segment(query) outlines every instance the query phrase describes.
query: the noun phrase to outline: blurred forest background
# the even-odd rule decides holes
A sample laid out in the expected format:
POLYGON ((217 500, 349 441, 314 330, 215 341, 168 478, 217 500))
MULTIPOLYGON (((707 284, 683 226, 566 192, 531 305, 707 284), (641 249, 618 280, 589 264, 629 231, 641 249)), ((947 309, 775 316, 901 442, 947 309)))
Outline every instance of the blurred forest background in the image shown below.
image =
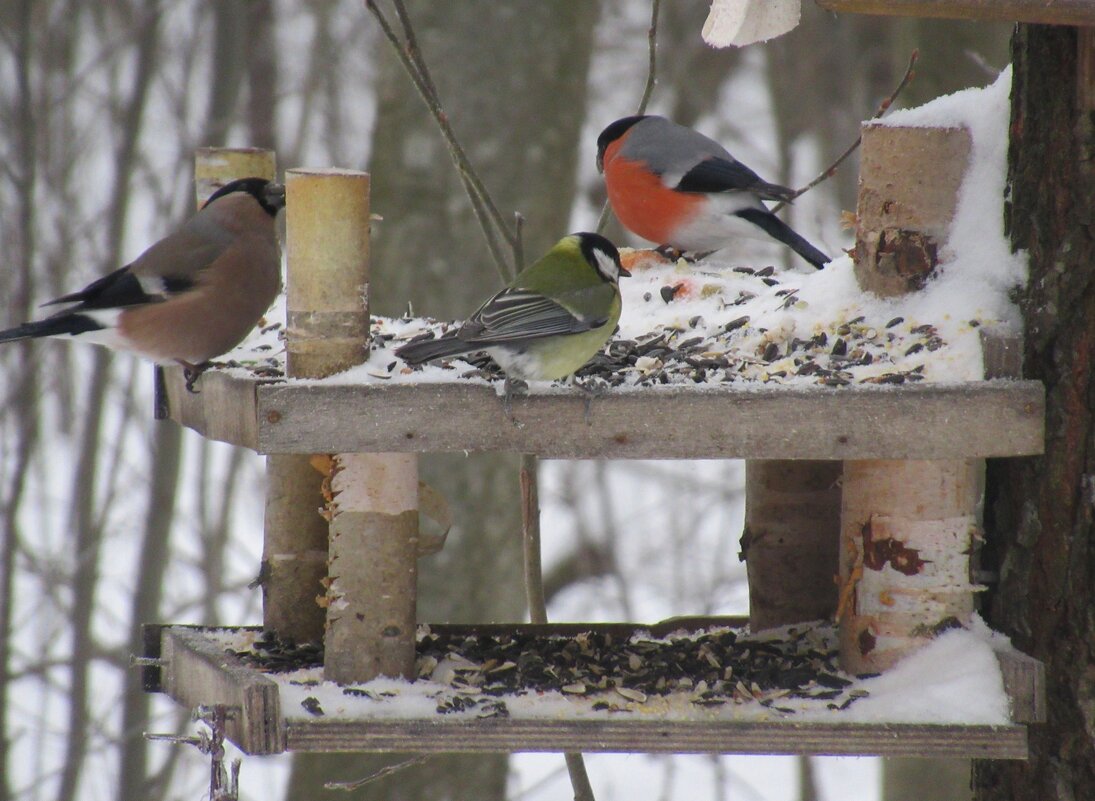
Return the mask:
MULTIPOLYGON (((0 328, 29 319, 41 303, 122 265, 193 212, 192 153, 202 145, 252 145, 277 149, 280 166, 338 166, 370 170, 374 194, 373 313, 463 317, 498 281, 442 140, 370 17, 358 0, 5 0, 0 9, 0 328)), ((191 731, 184 714, 160 698, 146 696, 130 663, 143 621, 240 624, 260 621, 259 590, 247 589, 260 564, 264 459, 152 420, 151 367, 94 347, 19 342, 0 350, 0 799, 199 799, 207 791, 207 762, 191 748, 144 741, 144 731, 191 731)), ((593 228, 605 194, 594 166, 596 132, 635 108, 645 81, 650 0, 467 0, 444 3, 415 0, 408 5, 451 122, 502 210, 525 215, 526 253, 538 254, 567 231, 593 228)), ((707 2, 663 2, 658 37, 658 80, 650 110, 705 130, 769 180, 800 187, 844 149, 902 75, 913 47, 922 51, 916 79, 900 100, 903 106, 992 79, 1006 63, 1010 26, 827 15, 806 2, 802 26, 786 37, 742 50, 712 51, 699 39, 707 2)), ((654 620, 676 614, 745 613, 747 600, 738 558, 743 470, 739 463, 646 462, 622 464, 550 462, 542 470, 549 611, 554 619, 654 620)), ((449 497, 457 524, 443 553, 422 562, 420 620, 459 622, 523 620, 516 456, 424 458, 423 477, 449 497)), ((373 757, 247 759, 241 798, 569 798, 561 758, 501 757, 440 758, 350 795, 323 795, 323 780, 364 776, 384 761, 373 757)), ((629 797, 638 776, 648 798, 902 798, 879 788, 877 762, 856 760, 594 757, 589 764, 598 799, 629 797)), ((839 211, 854 208, 855 161, 790 209, 794 227, 829 253, 848 244, 839 211)), ((736 253, 744 264, 785 257, 778 248, 736 253)), ((609 237, 631 241, 613 226, 609 237)))

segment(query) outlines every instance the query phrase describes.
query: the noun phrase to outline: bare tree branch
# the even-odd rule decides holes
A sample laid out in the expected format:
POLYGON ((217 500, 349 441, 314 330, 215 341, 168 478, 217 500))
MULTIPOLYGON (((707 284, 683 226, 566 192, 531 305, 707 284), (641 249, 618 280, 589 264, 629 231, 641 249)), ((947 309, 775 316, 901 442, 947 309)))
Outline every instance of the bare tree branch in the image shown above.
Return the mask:
MULTIPOLYGON (((637 116, 644 114, 656 83, 656 51, 658 20, 660 8, 660 0, 652 0, 651 11, 651 20, 648 30, 648 69, 646 83, 636 112, 637 116)), ((610 210, 610 203, 606 200, 599 217, 597 225, 595 230, 599 233, 603 231, 607 224, 610 210)))
POLYGON ((386 766, 360 779, 346 782, 325 782, 324 787, 329 790, 352 791, 372 782, 380 780, 410 767, 427 762, 432 755, 420 754, 400 762, 386 766))
MULTIPOLYGON (((862 139, 861 134, 836 160, 805 186, 795 191, 788 201, 781 202, 771 209, 773 213, 777 213, 789 203, 811 189, 833 176, 845 160, 860 146, 862 139)), ((907 68, 899 84, 887 99, 883 100, 870 120, 877 119, 884 115, 898 96, 915 76, 914 67, 919 57, 919 50, 913 50, 907 68)))
POLYGON ((388 20, 374 0, 365 0, 366 7, 374 16, 436 122, 460 176, 501 278, 508 283, 516 274, 503 256, 495 231, 499 232, 512 247, 516 247, 515 235, 510 232, 497 208, 455 136, 447 116, 433 87, 433 83, 415 43, 413 50, 409 44, 414 40, 409 18, 401 0, 393 0, 404 29, 407 45, 403 45, 388 20))

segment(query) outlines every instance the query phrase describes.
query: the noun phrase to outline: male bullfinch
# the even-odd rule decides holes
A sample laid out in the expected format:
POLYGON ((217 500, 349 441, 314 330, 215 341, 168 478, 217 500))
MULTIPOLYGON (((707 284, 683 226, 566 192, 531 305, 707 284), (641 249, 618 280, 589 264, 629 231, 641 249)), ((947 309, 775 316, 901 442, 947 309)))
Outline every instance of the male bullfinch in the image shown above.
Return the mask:
POLYGON ((455 333, 433 340, 408 343, 394 352, 410 365, 473 351, 487 351, 512 380, 544 380, 562 378, 579 369, 603 347, 615 329, 622 312, 618 277, 631 275, 622 267, 616 247, 604 237, 593 233, 575 233, 562 238, 543 257, 521 272, 508 286, 492 296, 455 333))
POLYGON ((789 201, 793 192, 786 187, 765 182, 718 143, 697 132, 658 116, 627 116, 607 126, 598 137, 597 167, 604 174, 609 201, 617 218, 627 228, 643 238, 687 252, 705 252, 724 248, 740 237, 759 239, 773 238, 787 245, 816 268, 820 269, 831 260, 766 208, 762 200, 789 201))
POLYGON ((205 362, 232 349, 244 339, 280 292, 280 252, 273 219, 285 203, 284 186, 259 178, 234 180, 215 192, 197 213, 175 232, 151 246, 134 261, 79 290, 43 305, 68 304, 66 308, 47 318, 0 332, 0 342, 42 337, 68 337, 135 353, 159 363, 174 361, 183 365, 192 381, 205 362))

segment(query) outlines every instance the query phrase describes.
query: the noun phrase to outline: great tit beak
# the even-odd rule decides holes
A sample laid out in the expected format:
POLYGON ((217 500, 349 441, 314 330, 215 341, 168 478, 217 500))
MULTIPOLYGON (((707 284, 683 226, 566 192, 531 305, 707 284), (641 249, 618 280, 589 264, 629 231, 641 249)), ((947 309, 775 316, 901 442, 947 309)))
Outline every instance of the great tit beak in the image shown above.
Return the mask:
POLYGON ((631 277, 632 273, 621 265, 619 268, 619 273, 620 277, 631 277))

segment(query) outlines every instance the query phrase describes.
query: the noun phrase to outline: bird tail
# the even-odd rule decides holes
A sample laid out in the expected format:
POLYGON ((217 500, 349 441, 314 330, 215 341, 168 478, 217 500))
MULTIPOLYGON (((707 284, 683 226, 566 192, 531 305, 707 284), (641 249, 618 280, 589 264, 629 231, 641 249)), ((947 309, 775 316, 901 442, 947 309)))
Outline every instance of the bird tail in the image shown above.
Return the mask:
POLYGON ((436 359, 468 352, 478 348, 454 336, 447 336, 441 338, 409 343, 395 350, 395 354, 409 364, 416 365, 436 359))
POLYGON ((27 339, 63 335, 75 336, 79 334, 102 329, 102 325, 89 317, 77 314, 68 314, 60 316, 51 317, 40 321, 29 322, 7 330, 0 331, 0 342, 15 341, 27 339))
POLYGON ((734 212, 740 217, 758 226, 775 239, 791 247, 794 251, 817 269, 822 269, 831 259, 796 232, 779 218, 769 211, 753 208, 749 208, 734 212))

